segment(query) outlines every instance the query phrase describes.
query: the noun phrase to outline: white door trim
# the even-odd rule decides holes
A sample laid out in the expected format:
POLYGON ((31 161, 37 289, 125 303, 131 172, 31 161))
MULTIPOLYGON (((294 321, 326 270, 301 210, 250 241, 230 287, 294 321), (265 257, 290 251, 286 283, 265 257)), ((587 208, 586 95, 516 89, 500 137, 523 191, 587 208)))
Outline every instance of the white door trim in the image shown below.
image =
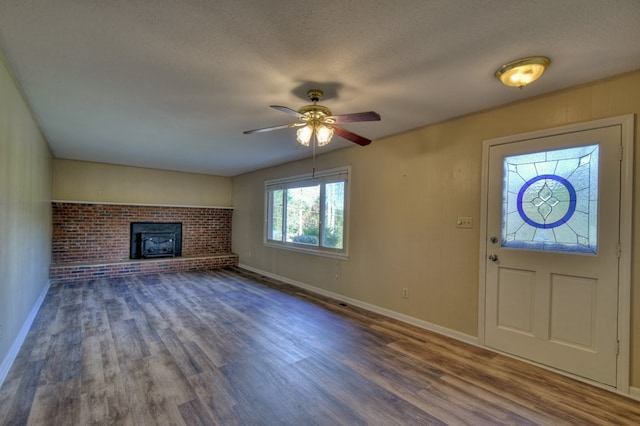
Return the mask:
MULTIPOLYGON (((633 187, 634 114, 624 115, 543 130, 484 140, 482 149, 480 235, 479 266, 479 296, 478 343, 485 348, 485 312, 486 278, 488 190, 489 164, 489 149, 493 146, 526 140, 617 125, 621 125, 623 156, 621 164, 620 235, 621 251, 618 294, 618 325, 619 355, 617 359, 617 385, 614 391, 629 395, 631 311, 631 267, 633 187)), ((562 374, 575 377, 568 373, 557 371, 562 374)), ((598 387, 603 386, 594 382, 598 387)))

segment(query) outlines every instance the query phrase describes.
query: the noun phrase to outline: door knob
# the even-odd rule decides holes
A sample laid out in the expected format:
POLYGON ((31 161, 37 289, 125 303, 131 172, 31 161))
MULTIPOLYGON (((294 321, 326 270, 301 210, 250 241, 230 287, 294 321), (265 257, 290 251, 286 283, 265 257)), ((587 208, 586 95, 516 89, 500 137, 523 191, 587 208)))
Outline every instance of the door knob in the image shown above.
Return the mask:
POLYGON ((488 259, 495 262, 496 261, 498 260, 498 256, 496 254, 492 253, 490 255, 489 253, 488 259))

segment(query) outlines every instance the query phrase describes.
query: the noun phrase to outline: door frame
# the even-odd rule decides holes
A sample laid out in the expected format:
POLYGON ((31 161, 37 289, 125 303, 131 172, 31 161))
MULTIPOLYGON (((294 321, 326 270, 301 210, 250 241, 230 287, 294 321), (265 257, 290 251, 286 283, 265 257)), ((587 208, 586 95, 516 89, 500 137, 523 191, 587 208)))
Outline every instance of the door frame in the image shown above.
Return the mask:
MULTIPOLYGON (((622 149, 620 199, 620 230, 619 239, 621 247, 621 254, 619 262, 618 307, 618 330, 619 352, 617 359, 617 370, 616 387, 614 388, 550 367, 541 366, 567 376, 604 388, 628 395, 629 393, 631 312, 632 217, 633 201, 634 113, 618 116, 502 137, 484 140, 482 148, 480 234, 479 268, 478 342, 482 347, 496 351, 485 344, 486 298, 486 276, 488 201, 489 149, 493 146, 524 141, 530 139, 545 137, 619 125, 621 129, 622 149)), ((528 363, 539 364, 524 359, 528 363)))

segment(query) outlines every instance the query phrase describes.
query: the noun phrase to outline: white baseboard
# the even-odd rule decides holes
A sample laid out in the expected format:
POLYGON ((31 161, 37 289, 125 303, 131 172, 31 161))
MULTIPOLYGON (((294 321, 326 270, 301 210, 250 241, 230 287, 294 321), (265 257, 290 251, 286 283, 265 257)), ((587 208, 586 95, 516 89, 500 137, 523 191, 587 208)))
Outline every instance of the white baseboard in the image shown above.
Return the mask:
POLYGON ((630 387, 628 396, 632 398, 633 399, 640 401, 640 388, 632 387, 630 387))
POLYGON ((10 369, 14 362, 22 346, 40 308, 50 287, 50 283, 48 280, 42 291, 31 310, 18 335, 15 339, 9 351, 0 365, 0 386, 1 388, 8 374, 10 369))
POLYGON ((479 342, 477 337, 473 336, 435 324, 371 304, 336 293, 329 291, 285 277, 274 274, 243 264, 238 264, 240 268, 284 282, 324 296, 332 298, 366 310, 380 314, 403 322, 412 325, 467 343, 478 346, 479 342))

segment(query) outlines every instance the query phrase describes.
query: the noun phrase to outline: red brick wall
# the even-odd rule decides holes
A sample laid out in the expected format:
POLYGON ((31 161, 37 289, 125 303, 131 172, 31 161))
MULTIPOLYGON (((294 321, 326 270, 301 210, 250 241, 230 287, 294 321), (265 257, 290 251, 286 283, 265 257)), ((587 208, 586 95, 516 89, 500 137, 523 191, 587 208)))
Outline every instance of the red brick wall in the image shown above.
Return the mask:
POLYGON ((53 202, 52 264, 100 262, 129 259, 130 222, 182 222, 182 256, 193 256, 231 253, 231 237, 232 209, 216 208, 164 207, 96 204, 84 204, 53 202))

